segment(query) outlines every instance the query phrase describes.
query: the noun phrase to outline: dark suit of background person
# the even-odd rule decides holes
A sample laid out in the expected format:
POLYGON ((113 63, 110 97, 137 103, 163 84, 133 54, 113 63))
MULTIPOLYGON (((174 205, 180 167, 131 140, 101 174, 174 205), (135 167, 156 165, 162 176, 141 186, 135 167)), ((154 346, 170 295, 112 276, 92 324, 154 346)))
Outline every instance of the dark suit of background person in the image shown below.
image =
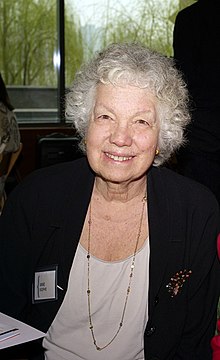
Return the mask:
POLYGON ((192 100, 192 122, 189 126, 187 135, 188 139, 188 144, 177 154, 178 166, 179 170, 185 175, 191 177, 209 187, 217 197, 220 204, 220 0, 198 0, 197 2, 179 12, 176 18, 173 41, 174 55, 178 67, 182 70, 190 92, 192 100))
MULTIPOLYGON (((220 267, 217 261, 215 241, 209 241, 216 238, 216 223, 220 226, 217 203, 208 189, 165 168, 152 167, 147 174, 148 184, 150 243, 150 270, 149 277, 150 285, 149 300, 149 317, 144 336, 146 353, 145 360, 159 359, 164 360, 196 360, 190 356, 196 351, 199 360, 211 360, 210 354, 206 353, 206 342, 214 331, 216 321, 213 314, 219 292, 220 267), (173 298, 167 286, 176 272, 182 269, 196 269, 186 282, 179 294, 173 298), (181 337, 177 355, 173 354, 173 345, 181 337), (185 336, 180 336, 184 328, 185 336), (208 304, 201 311, 204 303, 208 304), (207 301, 201 302, 201 297, 207 301)), ((76 161, 41 169, 37 174, 26 178, 11 194, 6 204, 0 220, 1 239, 0 244, 0 264, 1 284, 0 311, 26 322, 43 331, 47 331, 63 301, 67 289, 69 274, 90 199, 94 182, 94 175, 84 158, 76 161), (32 282, 34 273, 40 268, 46 268, 55 264, 58 266, 58 297, 53 301, 32 303, 32 282)), ((8 351, 0 350, 0 355, 6 360, 8 351)), ((18 355, 18 347, 14 347, 13 351, 18 355)), ((33 359, 43 359, 43 357, 33 357, 33 359)))

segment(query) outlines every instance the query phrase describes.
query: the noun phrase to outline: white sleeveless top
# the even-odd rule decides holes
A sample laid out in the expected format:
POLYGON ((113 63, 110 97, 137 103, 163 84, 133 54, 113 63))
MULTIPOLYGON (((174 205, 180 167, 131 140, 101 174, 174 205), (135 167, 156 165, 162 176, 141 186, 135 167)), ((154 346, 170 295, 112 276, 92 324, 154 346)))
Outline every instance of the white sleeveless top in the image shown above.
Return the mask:
MULTIPOLYGON (((87 252, 79 243, 74 259, 69 278, 68 288, 63 302, 57 314, 44 339, 43 344, 45 351, 45 360, 77 360, 81 359, 88 360, 144 360, 144 341, 143 337, 148 317, 149 249, 149 242, 147 238, 142 248, 136 255, 135 266, 131 284, 131 291, 129 295, 123 325, 117 336, 111 344, 101 351, 97 351, 93 343, 91 332, 89 328, 87 294, 87 252)), ((124 260, 111 262, 101 260, 92 256, 90 258, 90 273, 91 307, 92 318, 97 345, 101 347, 108 343, 114 336, 119 326, 121 320, 129 279, 132 256, 124 260)))

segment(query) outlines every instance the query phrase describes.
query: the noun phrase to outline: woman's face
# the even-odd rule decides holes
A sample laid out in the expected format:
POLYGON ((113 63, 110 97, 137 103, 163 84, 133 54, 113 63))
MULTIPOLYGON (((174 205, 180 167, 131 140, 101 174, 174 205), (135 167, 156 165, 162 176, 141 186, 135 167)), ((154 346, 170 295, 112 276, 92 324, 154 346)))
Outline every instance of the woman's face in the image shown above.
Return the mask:
POLYGON ((118 183, 125 183, 140 179, 151 165, 154 159, 158 141, 159 127, 159 122, 156 115, 156 99, 148 90, 128 85, 123 87, 117 86, 100 84, 97 88, 94 107, 91 116, 86 138, 87 157, 91 167, 97 175, 107 181, 118 183))

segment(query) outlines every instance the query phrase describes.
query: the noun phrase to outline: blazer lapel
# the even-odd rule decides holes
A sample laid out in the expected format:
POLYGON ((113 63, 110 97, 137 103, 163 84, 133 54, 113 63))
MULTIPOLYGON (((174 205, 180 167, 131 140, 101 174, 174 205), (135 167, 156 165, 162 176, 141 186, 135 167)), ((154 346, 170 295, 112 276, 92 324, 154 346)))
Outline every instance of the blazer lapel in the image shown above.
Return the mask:
POLYGON ((150 250, 149 279, 149 317, 150 315, 154 304, 157 299, 158 292, 162 283, 168 258, 168 253, 170 234, 170 208, 168 202, 166 187, 160 173, 160 169, 152 168, 147 176, 148 190, 148 208, 149 228, 150 250))
POLYGON ((84 222, 91 196, 94 182, 94 176, 87 164, 86 169, 82 165, 80 171, 79 169, 80 176, 78 177, 78 181, 74 180, 73 181, 74 186, 72 186, 69 196, 65 204, 64 211, 65 217, 63 223, 63 237, 64 245, 62 248, 61 263, 62 265, 63 281, 65 281, 64 287, 67 286, 67 281, 63 280, 68 278, 68 276, 74 257, 76 249, 78 245, 84 222))

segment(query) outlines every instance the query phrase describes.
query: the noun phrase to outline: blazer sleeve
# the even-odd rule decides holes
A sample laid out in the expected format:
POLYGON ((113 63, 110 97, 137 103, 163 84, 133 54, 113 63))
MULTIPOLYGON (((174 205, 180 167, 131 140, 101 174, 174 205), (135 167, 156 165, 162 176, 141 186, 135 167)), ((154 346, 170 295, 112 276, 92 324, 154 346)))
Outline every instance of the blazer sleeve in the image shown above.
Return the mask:
POLYGON ((27 323, 44 331, 48 329, 62 302, 67 288, 69 273, 84 221, 93 185, 93 175, 88 167, 86 160, 82 159, 56 165, 38 170, 29 176, 13 190, 8 199, 0 217, 0 276, 3 293, 0 297, 0 311, 27 323), (57 298, 53 301, 35 303, 32 298, 32 285, 36 269, 56 266, 57 270, 57 281, 63 290, 58 290, 57 298))
POLYGON ((26 317, 28 312, 28 301, 31 297, 32 270, 34 267, 34 262, 32 250, 35 246, 32 242, 32 226, 35 213, 35 206, 30 204, 37 204, 37 192, 31 196, 26 192, 16 190, 12 196, 7 201, 0 218, 0 232, 1 236, 0 247, 0 270, 1 286, 3 293, 0 297, 0 311, 10 316, 12 316, 22 321, 26 321, 26 317))
POLYGON ((218 208, 216 203, 212 201, 204 204, 197 212, 192 213, 191 216, 194 217, 191 223, 191 241, 189 245, 189 265, 192 270, 192 275, 189 282, 186 318, 182 336, 176 355, 175 359, 195 359, 212 360, 210 341, 215 332, 217 315, 216 311, 220 292, 220 265, 217 256, 216 246, 217 236, 219 230, 220 220, 218 208))

